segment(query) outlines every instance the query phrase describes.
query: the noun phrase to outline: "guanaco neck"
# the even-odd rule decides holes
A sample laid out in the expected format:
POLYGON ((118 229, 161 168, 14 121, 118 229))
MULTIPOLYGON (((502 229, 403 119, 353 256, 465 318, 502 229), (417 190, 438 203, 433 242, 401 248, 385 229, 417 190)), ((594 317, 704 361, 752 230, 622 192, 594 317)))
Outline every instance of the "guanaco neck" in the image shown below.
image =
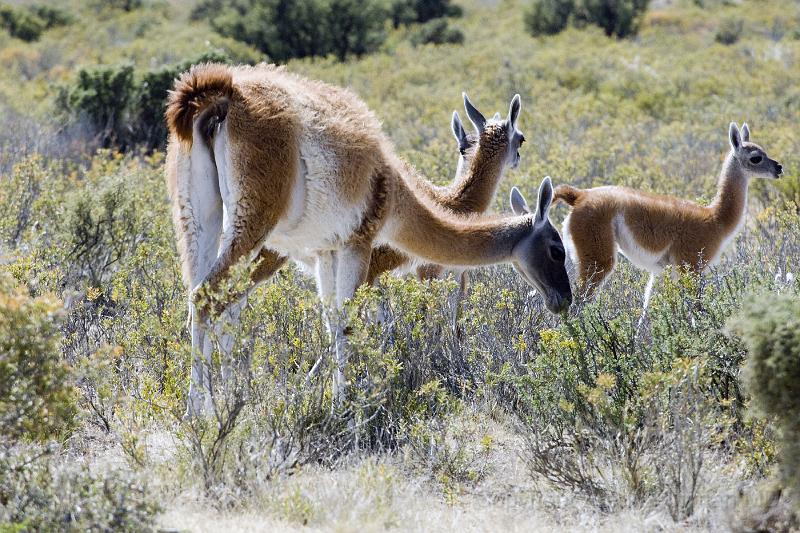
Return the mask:
POLYGON ((728 232, 736 230, 741 222, 746 209, 748 183, 749 181, 735 155, 732 150, 726 158, 719 178, 716 196, 710 205, 714 213, 716 221, 728 232))
POLYGON ((533 216, 483 216, 471 217, 450 213, 420 193, 417 184, 424 179, 404 164, 394 164, 388 169, 393 180, 391 208, 387 217, 384 234, 385 239, 392 245, 411 255, 436 264, 456 266, 477 266, 510 262, 515 245, 533 230, 533 216))
POLYGON ((502 177, 507 147, 506 143, 493 139, 489 132, 485 132, 471 157, 467 162, 466 169, 461 175, 457 175, 453 183, 447 187, 439 190, 436 199, 441 205, 457 213, 474 213, 487 211, 492 202, 499 182, 502 177))

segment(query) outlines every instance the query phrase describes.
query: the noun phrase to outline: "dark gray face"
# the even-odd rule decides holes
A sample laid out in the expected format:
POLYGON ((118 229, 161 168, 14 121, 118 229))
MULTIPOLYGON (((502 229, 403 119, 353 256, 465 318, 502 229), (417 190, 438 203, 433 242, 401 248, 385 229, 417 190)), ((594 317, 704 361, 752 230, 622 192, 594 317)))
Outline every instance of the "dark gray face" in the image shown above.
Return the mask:
POLYGON ((769 158, 765 150, 757 144, 750 142, 750 129, 745 122, 740 131, 736 123, 731 123, 729 129, 729 140, 736 158, 742 167, 747 173, 756 177, 760 177, 778 179, 782 174, 782 166, 775 160, 769 158))
POLYGON ((546 307, 553 313, 559 313, 568 309, 572 301, 572 296, 570 284, 565 265, 565 249, 559 234, 548 220, 539 225, 535 223, 531 237, 524 240, 518 246, 519 250, 515 249, 515 256, 520 256, 521 260, 515 262, 515 268, 544 298, 546 307))
POLYGON ((768 157, 763 148, 753 143, 743 141, 740 152, 736 155, 744 168, 751 173, 760 177, 766 177, 776 179, 782 175, 782 167, 780 163, 768 157))
POLYGON ((554 195, 550 178, 546 177, 540 185, 537 204, 536 213, 531 216, 530 210, 518 189, 512 188, 511 199, 512 210, 517 214, 530 216, 531 229, 530 234, 520 240, 512 251, 514 267, 523 278, 541 294, 549 311, 559 313, 568 309, 572 300, 571 288, 565 264, 566 255, 563 243, 559 234, 549 221, 548 213, 554 195))

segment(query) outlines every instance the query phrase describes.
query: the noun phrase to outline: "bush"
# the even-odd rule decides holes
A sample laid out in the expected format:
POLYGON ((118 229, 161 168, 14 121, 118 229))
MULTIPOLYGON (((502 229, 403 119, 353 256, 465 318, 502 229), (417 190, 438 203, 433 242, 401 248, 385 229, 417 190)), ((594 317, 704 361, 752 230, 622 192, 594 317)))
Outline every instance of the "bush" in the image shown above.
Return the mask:
POLYGON ((534 36, 555 34, 560 32, 565 29, 575 8, 573 0, 535 0, 526 12, 524 18, 527 30, 530 34, 534 36))
POLYGON ((34 14, 27 10, 0 5, 0 25, 5 29, 14 37, 27 41, 33 41, 37 40, 46 27, 46 23, 34 14))
POLYGON ((404 24, 423 23, 433 19, 445 17, 458 17, 462 15, 462 10, 460 6, 452 5, 449 0, 394 0, 390 7, 390 14, 394 28, 404 24))
POLYGON ((647 8, 649 0, 535 0, 530 6, 525 14, 525 23, 528 30, 533 36, 560 33, 570 22, 579 27, 589 24, 596 25, 603 29, 606 35, 622 38, 634 35, 638 32, 642 17, 647 8))
POLYGON ((61 306, 59 301, 49 296, 31 297, 27 290, 16 285, 9 275, 0 272, 0 426, 2 430, 0 440, 24 437, 42 439, 51 438, 69 425, 74 411, 74 398, 70 372, 61 359, 59 347, 60 340, 61 306))
POLYGON ((741 36, 743 29, 743 21, 739 19, 733 19, 729 18, 724 20, 719 26, 715 35, 715 41, 725 45, 730 45, 736 43, 741 36))
POLYGON ((38 39, 42 32, 53 27, 65 25, 71 23, 72 19, 68 12, 59 7, 44 5, 33 5, 26 8, 16 8, 0 4, 0 27, 4 28, 14 37, 27 41, 34 41, 38 39))
POLYGON ((443 18, 437 18, 429 21, 421 25, 411 37, 411 42, 415 47, 424 44, 461 44, 464 40, 464 36, 462 32, 457 29, 448 27, 448 21, 443 18))
POLYGON ((744 367, 744 381, 752 399, 752 408, 757 414, 774 419, 777 424, 780 447, 781 471, 785 483, 800 494, 800 302, 795 295, 787 294, 783 295, 767 294, 756 298, 745 306, 744 311, 730 323, 732 329, 740 334, 747 345, 749 355, 744 367))
POLYGON ((129 12, 141 8, 143 4, 143 0, 92 0, 92 6, 96 9, 117 9, 129 12))
POLYGON ((136 91, 133 65, 121 65, 119 66, 100 66, 80 70, 75 84, 61 91, 58 98, 60 106, 79 118, 85 118, 99 137, 100 144, 104 147, 123 142, 128 133, 127 116, 128 105, 133 101, 136 91))
POLYGON ((607 36, 614 36, 623 38, 634 35, 638 32, 641 19, 649 4, 649 0, 579 0, 576 6, 576 14, 575 18, 578 25, 585 24, 593 24, 602 28, 607 36))
POLYGON ((51 448, 27 445, 10 448, 0 447, 0 531, 60 531, 69 532, 92 531, 139 532, 153 530, 155 516, 160 508, 141 480, 125 471, 98 471, 51 448))
POLYGON ((30 6, 30 11, 43 22, 46 29, 71 24, 73 21, 73 17, 69 12, 62 8, 44 4, 30 6))
POLYGON ((230 59, 228 55, 218 50, 211 50, 192 59, 155 69, 139 74, 129 65, 97 67, 80 71, 76 83, 62 90, 58 98, 59 106, 67 110, 73 120, 87 119, 101 146, 107 148, 113 146, 122 150, 137 146, 151 150, 165 147, 167 135, 164 113, 167 95, 177 77, 193 64, 212 61, 227 63, 230 59))
POLYGON ((350 55, 360 55, 375 50, 384 40, 383 26, 387 15, 382 3, 377 0, 358 2, 354 0, 239 0, 204 0, 193 11, 193 18, 208 19, 215 30, 222 34, 250 44, 260 49, 275 61, 285 61, 291 58, 335 54, 340 60, 350 55))

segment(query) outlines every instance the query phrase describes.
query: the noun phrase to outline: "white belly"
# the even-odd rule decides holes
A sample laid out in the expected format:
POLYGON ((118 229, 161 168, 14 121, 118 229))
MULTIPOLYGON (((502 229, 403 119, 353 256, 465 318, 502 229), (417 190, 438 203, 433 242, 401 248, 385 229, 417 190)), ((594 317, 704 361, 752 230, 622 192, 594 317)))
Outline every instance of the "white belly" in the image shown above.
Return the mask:
POLYGON ((664 267, 664 259, 667 251, 666 249, 655 253, 643 248, 636 240, 625 222, 623 215, 618 215, 614 218, 613 225, 617 244, 620 252, 637 267, 655 273, 661 272, 664 267))
POLYGON ((301 142, 299 171, 294 184, 288 212, 279 222, 264 242, 264 246, 296 260, 306 261, 320 251, 337 249, 350 238, 361 223, 368 203, 368 197, 363 198, 360 203, 353 203, 342 196, 336 186, 336 178, 339 168, 335 156, 307 134, 301 142))

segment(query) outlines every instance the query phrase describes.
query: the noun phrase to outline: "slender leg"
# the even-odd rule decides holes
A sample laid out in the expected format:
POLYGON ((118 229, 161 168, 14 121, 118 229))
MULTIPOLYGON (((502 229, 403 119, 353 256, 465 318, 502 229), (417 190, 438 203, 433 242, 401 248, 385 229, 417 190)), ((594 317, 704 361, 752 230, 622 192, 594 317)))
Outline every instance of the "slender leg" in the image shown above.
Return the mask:
POLYGON ((245 308, 249 294, 262 282, 270 278, 286 262, 286 258, 269 249, 262 248, 254 262, 257 268, 252 272, 250 280, 252 284, 247 288, 245 294, 236 302, 230 305, 220 316, 215 326, 217 340, 219 344, 222 376, 224 382, 228 385, 233 375, 233 367, 238 366, 240 370, 249 366, 249 361, 239 361, 239 365, 234 361, 233 352, 236 337, 234 332, 238 330, 241 312, 245 308))
MULTIPOLYGON (((334 305, 336 286, 336 258, 333 251, 326 251, 319 254, 316 259, 316 273, 318 293, 322 304, 323 314, 323 318, 329 335, 333 337, 334 328, 331 322, 332 318, 332 314, 329 309, 334 305)), ((306 379, 306 385, 318 373, 321 366, 324 361, 324 353, 318 357, 318 359, 312 367, 306 379)))
POLYGON ((337 403, 341 403, 345 396, 346 390, 345 369, 348 357, 349 345, 347 340, 346 321, 344 314, 344 307, 348 300, 352 298, 357 289, 366 279, 370 262, 371 246, 359 243, 349 245, 336 252, 335 270, 336 290, 336 305, 337 311, 334 323, 334 333, 337 365, 334 377, 334 393, 337 403))
POLYGON ((462 339, 462 332, 458 326, 458 322, 461 315, 463 301, 466 294, 469 278, 468 271, 464 270, 458 275, 459 286, 455 294, 452 310, 452 328, 457 339, 462 339))
MULTIPOLYGON (((188 277, 187 283, 192 293, 196 289, 200 281, 207 276, 215 261, 222 227, 223 210, 216 183, 216 175, 208 174, 212 171, 207 165, 203 166, 197 161, 202 155, 194 154, 192 161, 195 167, 201 169, 192 178, 191 186, 184 191, 183 210, 180 221, 183 232, 183 237, 187 242, 185 255, 189 263, 187 271, 188 277)), ((189 303, 192 355, 191 376, 187 408, 187 417, 200 413, 210 402, 209 390, 211 361, 211 346, 197 308, 190 296, 189 303)))
POLYGON ((644 292, 644 300, 642 312, 640 319, 637 325, 637 332, 640 330, 644 322, 646 316, 647 310, 652 294, 654 286, 658 273, 652 272, 651 273, 644 292))

